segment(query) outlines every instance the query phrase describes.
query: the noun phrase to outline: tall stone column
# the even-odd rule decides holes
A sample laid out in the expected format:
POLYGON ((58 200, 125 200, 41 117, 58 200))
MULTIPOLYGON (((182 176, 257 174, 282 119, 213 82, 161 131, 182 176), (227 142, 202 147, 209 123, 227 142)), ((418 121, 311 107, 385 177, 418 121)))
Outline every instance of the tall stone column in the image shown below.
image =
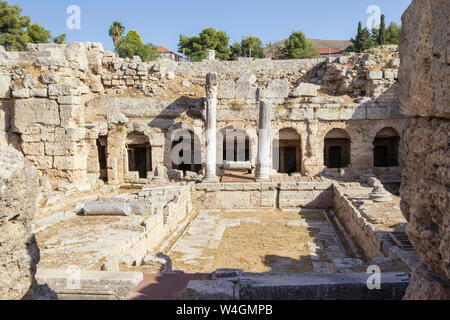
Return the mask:
POLYGON ((270 154, 271 142, 271 131, 272 109, 272 104, 266 100, 260 100, 259 119, 259 129, 258 148, 258 152, 256 174, 256 181, 269 181, 270 177, 270 173, 272 166, 270 154))
POLYGON ((218 81, 218 77, 216 73, 208 73, 206 77, 206 125, 205 138, 206 142, 205 163, 205 175, 202 182, 207 183, 215 183, 219 181, 216 172, 216 159, 217 155, 216 140, 216 115, 217 103, 218 81))

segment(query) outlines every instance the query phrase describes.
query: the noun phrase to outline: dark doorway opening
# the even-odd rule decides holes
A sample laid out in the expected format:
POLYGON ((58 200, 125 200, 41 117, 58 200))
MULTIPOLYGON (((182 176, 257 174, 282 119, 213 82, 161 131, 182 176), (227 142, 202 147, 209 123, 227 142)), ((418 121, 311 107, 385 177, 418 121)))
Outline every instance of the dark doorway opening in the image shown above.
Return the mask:
POLYGON ((296 154, 296 148, 294 147, 285 147, 281 149, 283 149, 284 157, 284 172, 289 174, 293 173, 297 171, 296 154))
POLYGON ((342 156, 342 148, 339 146, 331 146, 329 149, 329 162, 328 167, 331 168, 341 168, 342 166, 341 160, 342 156))
POLYGON ((373 145, 373 151, 374 167, 393 167, 399 165, 398 160, 398 153, 399 143, 400 139, 395 130, 391 128, 385 128, 378 132, 374 140, 373 145))
POLYGON ((107 137, 105 136, 100 136, 96 141, 98 157, 100 179, 101 179, 105 181, 107 180, 107 137))
POLYGON ((324 140, 324 163, 326 167, 330 168, 344 168, 349 166, 350 162, 350 150, 351 142, 349 137, 346 131, 342 129, 332 129, 326 136, 324 140))
POLYGON ((278 173, 285 173, 290 174, 298 172, 301 172, 301 142, 299 134, 293 129, 289 128, 284 128, 279 131, 278 136, 278 140, 277 144, 274 140, 274 146, 273 153, 279 155, 277 160, 275 156, 273 159, 273 164, 274 168, 278 168, 278 173), (276 146, 278 143, 278 151, 276 146))
POLYGON ((149 145, 128 145, 128 168, 130 172, 138 171, 139 175, 139 178, 147 178, 147 172, 152 171, 151 148, 149 145))

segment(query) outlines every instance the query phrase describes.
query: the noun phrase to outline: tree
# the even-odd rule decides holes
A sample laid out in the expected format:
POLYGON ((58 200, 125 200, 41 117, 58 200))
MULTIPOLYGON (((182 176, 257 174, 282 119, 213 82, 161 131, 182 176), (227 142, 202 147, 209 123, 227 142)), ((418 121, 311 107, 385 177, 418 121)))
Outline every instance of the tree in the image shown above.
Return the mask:
POLYGON ((225 31, 217 31, 213 28, 206 28, 198 36, 188 37, 181 35, 178 46, 178 51, 189 57, 191 61, 203 61, 206 57, 206 50, 216 50, 216 59, 221 60, 228 60, 233 52, 229 47, 229 38, 225 31))
POLYGON ((360 53, 372 48, 374 42, 373 41, 373 37, 369 30, 366 28, 363 29, 360 21, 358 24, 358 29, 356 37, 351 39, 352 44, 353 42, 352 49, 355 53, 356 52, 360 53))
POLYGON ((27 33, 27 29, 30 25, 30 17, 21 14, 22 10, 19 6, 15 5, 10 5, 5 1, 0 1, 0 45, 4 46, 6 50, 15 51, 23 51, 27 49, 27 43, 29 42, 29 38, 27 33))
POLYGON ((308 40, 303 32, 299 31, 293 31, 289 38, 285 42, 284 47, 282 51, 282 58, 289 59, 299 59, 310 58, 318 55, 318 51, 310 40, 308 40))
POLYGON ((241 43, 235 42, 230 48, 232 52, 231 60, 237 60, 238 57, 251 57, 260 59, 265 57, 264 51, 262 45, 262 41, 256 37, 251 36, 247 37, 242 37, 241 43))
POLYGON ((65 44, 66 42, 66 40, 67 34, 63 34, 59 35, 55 37, 52 38, 54 39, 52 39, 54 43, 59 44, 65 44))
POLYGON ((382 45, 386 44, 386 33, 385 16, 383 15, 381 15, 380 30, 379 28, 378 35, 378 45, 382 45))
POLYGON ((114 21, 110 27, 109 32, 109 36, 112 37, 113 41, 116 51, 117 51, 120 39, 121 39, 124 33, 125 29, 125 28, 120 22, 116 21, 114 21))
POLYGON ((156 47, 152 44, 144 44, 141 39, 138 33, 134 30, 130 30, 126 36, 121 38, 118 44, 117 50, 120 57, 125 58, 133 58, 133 56, 139 56, 142 61, 148 61, 155 60, 158 56, 156 47))
POLYGON ((26 32, 29 38, 29 42, 32 43, 49 43, 52 36, 51 32, 41 25, 36 23, 35 23, 27 27, 27 32, 26 32))
POLYGON ((399 37, 401 30, 401 26, 400 26, 393 22, 391 22, 386 30, 386 44, 391 44, 391 45, 400 43, 399 42, 399 37))

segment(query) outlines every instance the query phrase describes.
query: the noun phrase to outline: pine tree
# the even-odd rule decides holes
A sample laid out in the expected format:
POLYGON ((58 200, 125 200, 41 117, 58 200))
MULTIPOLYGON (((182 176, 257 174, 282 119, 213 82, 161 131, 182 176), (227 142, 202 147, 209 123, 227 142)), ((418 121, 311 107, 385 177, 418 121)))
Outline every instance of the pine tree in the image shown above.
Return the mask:
POLYGON ((353 44, 353 51, 357 52, 361 52, 361 42, 362 28, 362 24, 360 21, 358 24, 358 28, 356 36, 354 39, 352 37, 351 41, 353 44))
POLYGON ((378 36, 378 43, 379 45, 383 45, 386 44, 386 33, 385 16, 383 15, 381 15, 381 20, 379 32, 378 36))

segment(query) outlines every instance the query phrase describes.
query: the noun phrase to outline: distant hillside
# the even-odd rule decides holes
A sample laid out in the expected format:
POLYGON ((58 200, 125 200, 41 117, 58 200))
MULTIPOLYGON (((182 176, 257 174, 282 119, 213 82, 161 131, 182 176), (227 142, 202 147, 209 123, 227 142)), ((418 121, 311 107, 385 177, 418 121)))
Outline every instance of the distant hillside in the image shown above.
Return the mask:
MULTIPOLYGON (((330 40, 312 39, 308 39, 311 40, 316 48, 335 48, 340 50, 344 50, 353 44, 348 40, 330 40)), ((264 52, 267 58, 273 57, 272 56, 272 52, 277 50, 283 46, 285 41, 286 40, 281 40, 266 47, 264 48, 264 52)))

